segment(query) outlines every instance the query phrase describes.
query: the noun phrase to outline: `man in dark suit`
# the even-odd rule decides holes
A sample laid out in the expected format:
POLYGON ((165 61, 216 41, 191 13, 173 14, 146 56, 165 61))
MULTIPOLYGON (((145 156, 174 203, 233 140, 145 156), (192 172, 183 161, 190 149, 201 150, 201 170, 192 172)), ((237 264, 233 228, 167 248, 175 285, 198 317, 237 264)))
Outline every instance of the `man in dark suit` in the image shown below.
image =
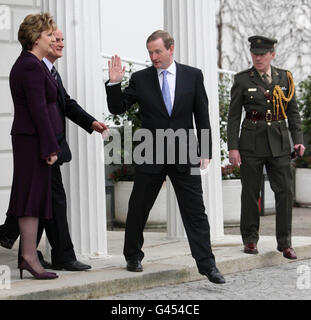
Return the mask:
POLYGON ((240 226, 244 247, 244 252, 250 254, 258 254, 257 244, 259 237, 259 216, 258 201, 262 180, 263 168, 265 164, 272 189, 275 193, 276 205, 276 234, 279 251, 283 252, 284 257, 290 259, 296 259, 295 251, 291 246, 292 200, 292 177, 290 159, 291 150, 288 129, 291 133, 292 138, 297 155, 302 156, 304 152, 303 139, 300 116, 295 98, 295 89, 291 72, 270 66, 275 56, 274 46, 277 40, 261 36, 254 36, 249 38, 251 54, 254 66, 250 69, 237 73, 231 92, 231 101, 228 119, 228 138, 229 160, 235 166, 241 165, 241 181, 242 185, 241 206, 241 222, 240 226), (242 124, 242 129, 240 134, 240 122, 243 106, 246 112, 246 116, 242 124))
MULTIPOLYGON (((65 118, 67 117, 91 134, 94 130, 100 133, 107 129, 104 123, 99 122, 80 107, 76 101, 70 98, 63 86, 61 78, 53 65, 54 62, 63 55, 64 41, 62 32, 59 29, 54 32, 56 42, 53 48, 53 53, 50 54, 42 61, 55 78, 58 84, 58 100, 57 107, 63 121, 64 127, 64 132, 56 137, 61 148, 61 152, 58 155, 58 159, 52 168, 52 198, 53 220, 40 221, 38 233, 38 243, 42 235, 43 229, 45 229, 47 237, 52 248, 51 252, 52 264, 52 268, 58 270, 80 271, 89 269, 92 267, 77 260, 75 254, 68 227, 66 211, 67 208, 65 191, 63 186, 60 165, 71 160, 71 153, 65 137, 65 118)), ((13 217, 7 217, 5 224, 0 227, 0 244, 7 248, 11 248, 19 234, 17 222, 13 217)), ((48 263, 43 258, 42 254, 38 251, 39 258, 45 268, 50 267, 48 263)))
MULTIPOLYGON (((159 30, 153 33, 147 40, 147 47, 153 66, 133 74, 128 87, 122 92, 120 83, 124 75, 125 69, 121 65, 120 58, 116 55, 109 63, 109 80, 106 84, 107 99, 110 112, 114 114, 121 114, 138 101, 143 130, 148 129, 155 141, 158 132, 169 129, 172 133, 182 129, 186 134, 186 141, 172 143, 178 148, 171 154, 179 154, 180 149, 189 144, 194 116, 198 133, 199 146, 202 139, 201 130, 210 130, 208 107, 208 101, 203 82, 202 72, 198 69, 177 63, 173 60, 174 40, 167 32, 159 30)), ((143 243, 143 231, 150 211, 155 201, 163 182, 168 174, 173 184, 192 254, 196 261, 199 272, 215 283, 224 283, 225 280, 216 267, 215 258, 212 252, 210 240, 210 229, 203 201, 202 192, 201 175, 191 175, 190 155, 188 152, 186 164, 178 159, 173 163, 168 155, 172 152, 168 149, 157 150, 154 159, 160 151, 164 158, 164 162, 137 164, 133 189, 130 199, 125 232, 124 255, 127 262, 127 271, 139 272, 143 270, 141 262, 144 256, 142 249, 143 243)), ((206 168, 211 158, 211 140, 209 135, 207 151, 201 155, 201 168, 206 168)), ((165 146, 170 147, 169 141, 165 146)))

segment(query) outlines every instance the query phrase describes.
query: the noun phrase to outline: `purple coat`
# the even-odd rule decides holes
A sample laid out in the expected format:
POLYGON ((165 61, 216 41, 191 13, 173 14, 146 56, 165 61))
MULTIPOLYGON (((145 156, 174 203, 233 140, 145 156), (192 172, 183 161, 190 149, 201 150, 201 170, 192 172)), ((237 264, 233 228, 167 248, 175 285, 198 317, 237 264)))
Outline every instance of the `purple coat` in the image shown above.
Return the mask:
POLYGON ((23 50, 12 69, 10 75, 10 85, 12 97, 14 105, 14 119, 11 132, 11 135, 23 134, 30 135, 38 135, 40 142, 40 154, 41 158, 45 159, 52 153, 59 151, 59 147, 55 135, 63 132, 63 124, 56 106, 57 96, 57 82, 46 69, 40 60, 30 52, 23 50))
POLYGON ((52 218, 51 192, 51 167, 45 162, 49 155, 59 152, 60 148, 56 139, 56 135, 63 132, 63 124, 56 105, 57 99, 57 83, 39 59, 31 53, 23 50, 12 68, 10 75, 10 84, 11 92, 14 104, 14 119, 11 132, 12 138, 14 167, 13 180, 9 208, 7 214, 21 217, 26 216, 44 218, 52 218))

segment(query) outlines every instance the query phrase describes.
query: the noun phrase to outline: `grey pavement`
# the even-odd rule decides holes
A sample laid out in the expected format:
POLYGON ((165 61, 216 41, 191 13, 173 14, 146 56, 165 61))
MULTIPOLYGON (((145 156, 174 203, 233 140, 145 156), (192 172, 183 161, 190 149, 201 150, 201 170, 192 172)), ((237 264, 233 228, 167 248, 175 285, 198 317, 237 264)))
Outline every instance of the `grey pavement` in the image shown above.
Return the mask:
MULTIPOLYGON (((83 272, 76 272, 62 271, 58 272, 59 278, 55 280, 36 280, 25 270, 25 280, 20 280, 16 266, 18 242, 11 251, 0 247, 0 265, 8 265, 11 271, 11 289, 0 289, 0 300, 21 300, 30 299, 34 300, 53 299, 57 300, 72 299, 93 299, 113 296, 146 289, 203 280, 203 289, 210 288, 219 294, 219 299, 226 290, 230 292, 233 282, 240 291, 256 285, 251 281, 244 281, 241 273, 246 271, 276 266, 283 268, 294 266, 292 262, 284 258, 276 249, 276 242, 274 234, 274 225, 275 215, 261 217, 261 236, 258 245, 259 255, 248 255, 243 253, 239 228, 225 228, 225 238, 218 241, 213 241, 212 245, 218 267, 227 279, 227 283, 222 287, 212 284, 197 272, 195 262, 191 256, 187 240, 167 240, 165 232, 145 232, 145 243, 144 247, 145 257, 143 261, 144 273, 134 273, 126 271, 124 258, 122 254, 124 231, 108 231, 108 252, 109 256, 97 259, 81 260, 92 265, 92 270, 83 272)), ((310 234, 311 222, 311 208, 295 208, 293 214, 293 245, 300 261, 311 259, 311 238, 310 234)), ((0 268, 0 281, 4 279, 0 268)), ((276 285, 275 290, 279 290, 276 285)))
POLYGON ((279 266, 269 267, 251 270, 246 272, 241 272, 226 276, 226 283, 222 285, 216 285, 205 280, 189 282, 183 284, 159 287, 111 296, 99 298, 98 300, 311 300, 311 259, 302 261, 294 262, 279 266))

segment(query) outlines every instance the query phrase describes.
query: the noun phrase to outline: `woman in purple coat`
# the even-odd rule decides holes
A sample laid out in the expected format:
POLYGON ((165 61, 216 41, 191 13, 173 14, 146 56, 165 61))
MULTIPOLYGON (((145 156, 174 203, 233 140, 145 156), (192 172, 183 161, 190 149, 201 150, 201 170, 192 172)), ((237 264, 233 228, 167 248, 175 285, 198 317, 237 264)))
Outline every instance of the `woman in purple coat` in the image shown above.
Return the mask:
POLYGON ((51 192, 51 167, 56 161, 60 149, 55 136, 63 131, 63 124, 56 107, 57 93, 57 83, 44 66, 41 60, 50 52, 55 39, 53 32, 57 27, 48 13, 41 14, 28 15, 20 26, 18 34, 18 38, 23 50, 12 68, 10 75, 10 87, 14 105, 14 119, 11 132, 13 149, 14 170, 10 201, 7 215, 14 215, 18 217, 21 240, 21 248, 22 258, 19 266, 21 278, 24 269, 29 271, 35 278, 44 279, 53 279, 59 277, 54 273, 45 271, 38 259, 36 247, 38 224, 39 218, 52 219, 51 192))

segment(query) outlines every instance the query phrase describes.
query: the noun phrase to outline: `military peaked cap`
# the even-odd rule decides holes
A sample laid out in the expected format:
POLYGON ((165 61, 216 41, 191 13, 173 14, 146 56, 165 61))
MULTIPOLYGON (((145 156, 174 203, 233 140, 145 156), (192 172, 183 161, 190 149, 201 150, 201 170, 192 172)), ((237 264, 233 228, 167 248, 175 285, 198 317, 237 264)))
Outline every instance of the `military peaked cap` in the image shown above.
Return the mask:
POLYGON ((276 39, 270 38, 265 37, 256 35, 256 36, 249 37, 248 40, 251 44, 250 51, 255 54, 265 54, 265 53, 274 49, 274 44, 278 42, 277 41, 276 39))

